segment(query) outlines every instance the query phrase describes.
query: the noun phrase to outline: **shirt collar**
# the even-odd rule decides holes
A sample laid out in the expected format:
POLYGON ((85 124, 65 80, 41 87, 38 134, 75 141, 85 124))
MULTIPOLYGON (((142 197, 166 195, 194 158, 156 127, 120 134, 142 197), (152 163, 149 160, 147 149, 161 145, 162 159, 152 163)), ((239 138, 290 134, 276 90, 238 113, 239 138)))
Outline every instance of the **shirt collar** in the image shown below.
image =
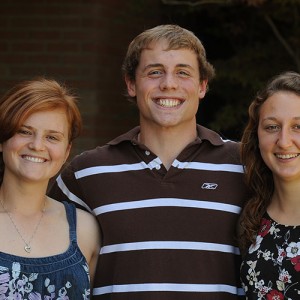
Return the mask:
MULTIPOLYGON (((223 145, 226 141, 217 133, 203 126, 199 125, 197 125, 197 135, 198 135, 196 139, 193 143, 198 144, 202 143, 203 141, 207 141, 211 143, 211 144, 215 146, 219 146, 223 145)), ((119 136, 107 143, 109 145, 117 145, 123 142, 128 141, 134 144, 138 144, 137 138, 140 131, 140 127, 138 126, 119 136)))

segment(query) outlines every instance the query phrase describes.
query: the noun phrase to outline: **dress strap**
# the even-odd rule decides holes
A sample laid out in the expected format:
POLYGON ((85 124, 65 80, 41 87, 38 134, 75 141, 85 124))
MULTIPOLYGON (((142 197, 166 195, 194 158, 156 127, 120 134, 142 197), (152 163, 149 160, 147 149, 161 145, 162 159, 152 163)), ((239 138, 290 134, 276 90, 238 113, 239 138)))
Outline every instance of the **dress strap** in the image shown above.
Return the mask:
POLYGON ((76 224, 77 223, 76 212, 76 208, 74 204, 73 203, 69 203, 65 201, 63 201, 64 206, 65 206, 67 218, 69 225, 69 230, 70 238, 71 242, 75 242, 77 243, 76 224))

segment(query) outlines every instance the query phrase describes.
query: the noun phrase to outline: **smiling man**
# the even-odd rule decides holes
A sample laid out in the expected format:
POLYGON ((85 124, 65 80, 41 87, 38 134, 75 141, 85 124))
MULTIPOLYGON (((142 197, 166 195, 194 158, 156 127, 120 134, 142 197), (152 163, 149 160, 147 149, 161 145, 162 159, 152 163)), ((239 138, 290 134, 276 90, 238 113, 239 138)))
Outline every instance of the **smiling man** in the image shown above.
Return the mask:
MULTIPOLYGON (((200 79, 200 73, 196 54, 191 49, 168 49, 169 45, 166 39, 157 42, 153 41, 141 53, 139 64, 136 69, 135 79, 133 80, 127 75, 125 78, 130 96, 135 97, 140 113, 140 123, 141 131, 139 137, 139 141, 145 145, 155 153, 160 153, 159 157, 166 168, 169 169, 173 161, 184 148, 188 144, 196 139, 197 135, 196 126, 196 115, 198 108, 199 100, 203 98, 206 92, 208 78, 200 79), (173 139, 170 145, 170 138, 173 139)), ((213 75, 213 70, 211 67, 209 75, 213 75)))
POLYGON ((202 299, 224 300, 239 299, 243 297, 239 282, 239 253, 235 240, 235 229, 239 213, 246 196, 246 190, 243 183, 243 169, 239 161, 238 144, 232 141, 224 140, 216 133, 196 123, 196 115, 200 101, 206 94, 209 81, 214 77, 214 67, 207 61, 205 50, 199 39, 191 32, 176 25, 161 25, 142 32, 130 43, 123 65, 123 70, 129 99, 135 102, 139 110, 140 125, 103 146, 86 152, 76 157, 58 178, 50 194, 55 198, 71 200, 91 211, 96 215, 101 227, 102 245, 93 294, 95 299, 183 300, 202 299))

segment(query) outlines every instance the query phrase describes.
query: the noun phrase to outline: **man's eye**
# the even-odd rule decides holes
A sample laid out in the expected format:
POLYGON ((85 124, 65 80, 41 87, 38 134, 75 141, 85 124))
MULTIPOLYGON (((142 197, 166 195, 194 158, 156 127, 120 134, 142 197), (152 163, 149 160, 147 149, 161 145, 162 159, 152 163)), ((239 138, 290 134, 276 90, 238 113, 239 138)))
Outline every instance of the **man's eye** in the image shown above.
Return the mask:
POLYGON ((148 74, 151 76, 152 75, 161 75, 162 73, 162 72, 158 70, 154 70, 152 72, 151 70, 148 74))
POLYGON ((185 77, 189 76, 189 73, 185 71, 179 71, 178 74, 182 76, 186 76, 185 77))

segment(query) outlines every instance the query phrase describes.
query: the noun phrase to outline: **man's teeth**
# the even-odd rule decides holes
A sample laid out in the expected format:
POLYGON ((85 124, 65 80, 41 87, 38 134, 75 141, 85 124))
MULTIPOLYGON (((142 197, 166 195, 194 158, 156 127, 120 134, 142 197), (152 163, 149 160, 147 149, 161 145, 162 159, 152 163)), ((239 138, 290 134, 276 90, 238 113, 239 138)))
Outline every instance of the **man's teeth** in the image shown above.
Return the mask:
POLYGON ((32 162, 38 163, 42 163, 46 161, 45 159, 35 157, 29 156, 23 156, 24 159, 32 162))
POLYGON ((179 105, 180 103, 181 105, 181 101, 174 99, 159 99, 157 103, 158 103, 158 105, 165 107, 175 107, 179 105))
POLYGON ((298 154, 276 154, 276 158, 277 157, 281 159, 288 159, 293 158, 298 156, 298 154))

